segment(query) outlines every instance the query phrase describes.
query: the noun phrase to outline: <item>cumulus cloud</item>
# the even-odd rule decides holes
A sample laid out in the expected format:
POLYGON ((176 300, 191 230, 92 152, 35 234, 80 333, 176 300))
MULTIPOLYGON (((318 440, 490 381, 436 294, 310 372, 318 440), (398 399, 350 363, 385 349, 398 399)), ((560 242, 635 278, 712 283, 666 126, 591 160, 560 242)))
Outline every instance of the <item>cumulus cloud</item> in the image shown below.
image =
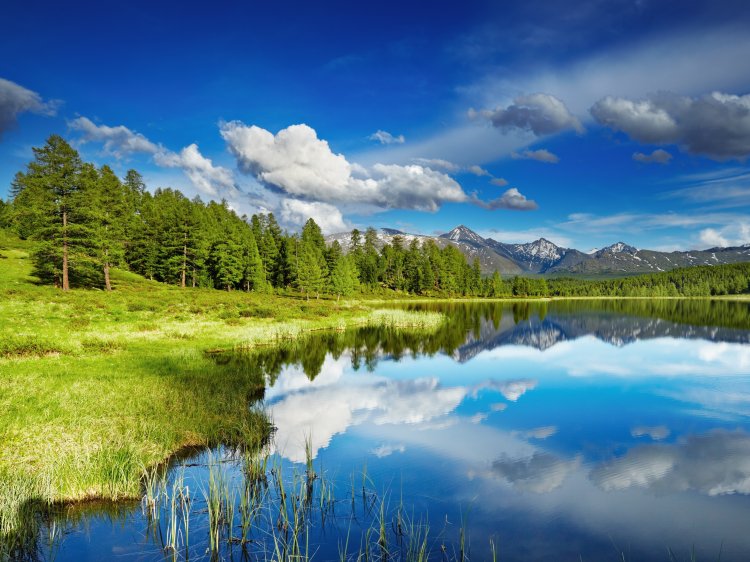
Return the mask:
POLYGON ((487 170, 476 164, 463 167, 453 162, 437 158, 412 158, 412 162, 423 166, 448 173, 453 173, 464 172, 472 174, 479 177, 492 177, 492 174, 487 170))
POLYGON ((236 190, 232 172, 224 167, 213 165, 212 161, 201 154, 196 144, 192 143, 177 153, 167 151, 159 152, 154 155, 154 160, 159 166, 177 168, 181 168, 196 188, 203 193, 210 196, 219 196, 225 193, 230 193, 236 190))
POLYGON ((491 210, 499 209, 516 210, 526 211, 539 209, 535 201, 527 199, 517 188, 510 188, 504 192, 502 196, 483 204, 487 208, 491 210))
POLYGON ((390 133, 382 130, 378 130, 367 138, 373 140, 385 145, 390 144, 402 144, 405 142, 405 138, 403 134, 395 136, 390 133))
POLYGON ((349 230, 350 226, 344 219, 340 210, 336 207, 327 203, 315 202, 310 202, 294 199, 288 199, 281 200, 280 209, 280 217, 284 223, 295 226, 301 227, 309 218, 313 218, 324 233, 328 234, 341 232, 349 230))
POLYGON ((481 177, 486 176, 488 177, 492 175, 489 172, 478 165, 472 165, 468 167, 467 166, 467 171, 472 174, 481 177))
POLYGON ((46 116, 54 116, 60 103, 55 100, 45 102, 39 94, 9 80, 0 78, 0 139, 3 133, 11 129, 16 124, 18 115, 25 112, 29 112, 46 116))
POLYGON ((113 127, 104 125, 97 125, 88 118, 82 116, 68 122, 68 126, 73 130, 82 133, 79 143, 94 142, 102 143, 105 152, 119 158, 137 153, 156 154, 161 148, 149 140, 143 135, 133 131, 122 125, 113 127))
POLYGON ((636 101, 608 96, 595 103, 590 110, 593 117, 602 125, 623 132, 636 141, 654 144, 678 144, 690 153, 704 155, 717 160, 744 159, 750 156, 750 94, 741 96, 717 92, 697 97, 687 97, 668 92, 664 92, 636 101))
POLYGON ((143 135, 134 131, 123 125, 116 126, 98 125, 86 117, 81 116, 67 123, 72 130, 81 132, 80 143, 94 142, 102 144, 105 152, 117 158, 121 158, 140 153, 151 155, 155 164, 160 167, 181 169, 199 192, 210 197, 234 196, 239 193, 231 170, 213 164, 212 160, 202 155, 195 143, 183 148, 180 152, 172 152, 161 145, 153 142, 143 135))
POLYGON ((517 97, 512 104, 505 108, 497 108, 493 110, 470 111, 469 117, 482 116, 491 122, 495 127, 505 131, 515 129, 528 130, 537 136, 548 135, 571 129, 581 133, 585 130, 578 119, 571 114, 563 102, 554 96, 543 93, 536 93, 517 97))
POLYGON ((446 174, 420 165, 394 165, 376 164, 369 169, 351 164, 343 155, 334 153, 326 141, 318 138, 316 131, 304 124, 291 126, 275 134, 256 126, 247 126, 237 121, 222 124, 221 133, 242 171, 253 175, 260 181, 296 198, 329 203, 347 203, 371 205, 380 208, 403 208, 435 212, 444 202, 467 202, 469 198, 458 183, 446 174))
POLYGON ((506 179, 502 178, 492 178, 490 181, 491 184, 499 187, 503 187, 507 186, 509 182, 506 179))
POLYGON ((437 211, 443 202, 467 202, 468 197, 456 181, 442 173, 419 166, 408 166, 376 164, 372 168, 373 176, 376 183, 377 196, 374 200, 382 206, 430 211, 437 211))
POLYGON ((720 232, 713 228, 705 228, 699 234, 699 238, 702 244, 711 247, 727 247, 730 245, 727 239, 719 233, 720 232))
POLYGON ((668 152, 662 149, 656 149, 651 154, 647 154, 639 152, 634 153, 632 157, 637 162, 649 164, 649 163, 668 164, 672 158, 672 155, 668 152))
POLYGON ((503 457, 492 464, 493 473, 510 483, 515 487, 521 490, 537 493, 545 493, 550 492, 560 487, 569 474, 578 468, 581 463, 580 459, 564 460, 548 453, 540 452, 535 452, 531 457, 518 459, 503 457))
POLYGON ((416 164, 431 168, 435 170, 440 170, 449 173, 453 173, 458 172, 461 168, 458 164, 442 159, 432 158, 434 159, 426 158, 415 158, 411 160, 416 164))
POLYGON ((699 236, 700 242, 707 247, 724 247, 739 246, 750 243, 750 221, 741 221, 718 229, 710 228, 706 228, 700 231, 699 236))
POLYGON ((690 436, 684 441, 675 445, 645 445, 634 448, 622 457, 613 460, 594 469, 590 475, 591 480, 605 491, 622 490, 634 487, 640 487, 663 493, 689 490, 712 496, 727 494, 750 494, 750 437, 746 432, 718 430, 704 435, 690 436))
POLYGON ((538 150, 525 150, 521 153, 515 152, 511 152, 511 158, 516 159, 528 159, 548 163, 558 163, 560 159, 558 156, 545 149, 540 149, 538 150))

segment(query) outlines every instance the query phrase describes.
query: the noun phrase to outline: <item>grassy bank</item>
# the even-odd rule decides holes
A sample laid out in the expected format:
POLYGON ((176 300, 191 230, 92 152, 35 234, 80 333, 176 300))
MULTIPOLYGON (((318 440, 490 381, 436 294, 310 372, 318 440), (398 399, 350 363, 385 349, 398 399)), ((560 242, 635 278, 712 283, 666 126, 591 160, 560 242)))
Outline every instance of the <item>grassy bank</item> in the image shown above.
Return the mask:
POLYGON ((271 344, 312 331, 370 324, 398 327, 434 328, 442 321, 439 314, 379 310, 367 305, 198 289, 183 290, 154 283, 125 272, 113 273, 114 291, 76 290, 66 293, 34 283, 27 250, 19 241, 0 238, 0 451, 0 535, 16 529, 20 517, 48 502, 139 497, 143 468, 162 462, 184 446, 224 443, 253 446, 267 437, 270 429, 264 414, 247 406, 263 395, 263 375, 213 361, 204 353, 208 350, 271 344))

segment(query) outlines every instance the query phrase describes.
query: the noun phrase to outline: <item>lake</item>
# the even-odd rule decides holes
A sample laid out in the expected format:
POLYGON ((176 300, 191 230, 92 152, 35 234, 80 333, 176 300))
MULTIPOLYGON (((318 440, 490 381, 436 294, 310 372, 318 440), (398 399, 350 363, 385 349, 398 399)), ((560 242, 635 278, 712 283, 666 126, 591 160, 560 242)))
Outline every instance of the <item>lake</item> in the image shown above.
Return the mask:
POLYGON ((59 560, 100 560, 226 559, 427 560, 691 560, 748 560, 750 551, 750 302, 614 300, 541 303, 412 304, 408 308, 440 310, 449 320, 436 334, 373 328, 322 334, 281 347, 215 355, 218 364, 266 372, 268 384, 262 404, 277 428, 266 452, 251 454, 225 450, 186 452, 163 473, 154 474, 155 503, 83 504, 62 509, 44 520, 34 557, 59 560), (243 536, 242 520, 250 523, 243 536))

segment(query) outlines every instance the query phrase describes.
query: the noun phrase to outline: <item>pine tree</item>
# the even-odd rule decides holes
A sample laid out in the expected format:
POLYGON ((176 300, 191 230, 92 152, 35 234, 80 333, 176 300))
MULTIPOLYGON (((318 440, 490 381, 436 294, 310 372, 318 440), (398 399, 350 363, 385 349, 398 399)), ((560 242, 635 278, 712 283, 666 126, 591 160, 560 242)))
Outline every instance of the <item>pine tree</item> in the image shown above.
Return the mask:
POLYGON ((266 277, 266 271, 255 241, 252 231, 247 230, 243 244, 243 280, 246 290, 251 290, 264 293, 269 292, 270 287, 266 277))
MULTIPOLYGON (((106 290, 111 291, 110 268, 123 262, 125 251, 125 240, 127 225, 132 216, 125 189, 119 179, 108 166, 103 166, 98 173, 92 167, 87 173, 88 179, 83 185, 89 202, 89 211, 88 216, 90 237, 89 242, 93 255, 102 268, 106 290)), ((85 168, 91 166, 86 163, 85 168)))
POLYGON ((70 290, 70 262, 80 240, 79 224, 75 215, 82 203, 78 196, 80 191, 80 173, 82 164, 78 154, 60 135, 51 135, 43 148, 33 148, 35 160, 28 165, 26 174, 18 173, 13 184, 14 207, 17 212, 16 221, 24 224, 24 235, 42 242, 35 258, 37 270, 43 277, 52 276, 55 284, 65 291, 70 290))
POLYGON ((355 292, 359 285, 358 274, 353 256, 349 255, 340 255, 334 264, 331 273, 331 289, 333 294, 337 295, 337 300, 342 296, 349 296, 355 292))

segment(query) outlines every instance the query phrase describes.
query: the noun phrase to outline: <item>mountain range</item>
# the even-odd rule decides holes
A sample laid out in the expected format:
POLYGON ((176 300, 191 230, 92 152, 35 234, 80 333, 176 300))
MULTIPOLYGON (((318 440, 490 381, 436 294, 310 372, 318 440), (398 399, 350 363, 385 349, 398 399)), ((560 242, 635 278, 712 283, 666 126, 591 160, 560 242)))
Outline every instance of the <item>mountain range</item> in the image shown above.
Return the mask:
MULTIPOLYGON (((439 236, 430 236, 404 233, 398 230, 385 228, 378 231, 376 244, 380 247, 393 242, 394 237, 399 236, 407 247, 415 239, 422 243, 430 239, 439 246, 454 245, 471 261, 478 257, 483 273, 488 274, 497 271, 504 275, 540 274, 562 276, 568 275, 577 276, 622 275, 659 272, 681 267, 701 265, 715 265, 750 261, 750 244, 736 247, 717 247, 701 250, 663 252, 636 248, 623 242, 618 242, 610 246, 587 253, 573 248, 563 248, 543 238, 525 244, 512 244, 500 242, 490 238, 484 238, 464 225, 460 225, 450 231, 439 236)), ((351 232, 328 235, 325 241, 330 244, 337 240, 345 252, 349 249, 351 232)))

